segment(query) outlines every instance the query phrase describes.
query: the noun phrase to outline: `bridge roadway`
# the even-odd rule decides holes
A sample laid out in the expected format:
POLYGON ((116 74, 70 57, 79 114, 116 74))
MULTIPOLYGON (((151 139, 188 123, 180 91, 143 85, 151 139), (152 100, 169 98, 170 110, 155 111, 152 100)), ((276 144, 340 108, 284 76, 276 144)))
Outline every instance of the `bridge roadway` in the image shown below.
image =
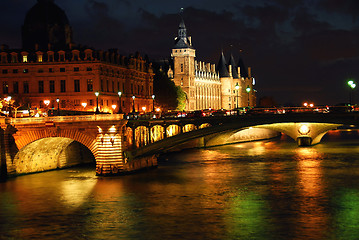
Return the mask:
MULTIPOLYGON (((66 167, 80 163, 72 160, 78 146, 73 146, 73 142, 79 143, 91 152, 96 160, 96 175, 114 175, 157 165, 156 154, 175 148, 198 147, 205 147, 232 143, 240 141, 247 141, 270 137, 275 135, 267 131, 275 131, 285 133, 297 141, 299 145, 310 145, 319 143, 323 135, 328 131, 343 125, 359 126, 359 113, 292 113, 288 114, 263 114, 217 117, 157 119, 124 120, 122 114, 107 115, 63 116, 43 118, 0 119, 1 129, 0 135, 1 167, 0 177, 4 178, 8 175, 17 175, 66 167), (72 150, 67 150, 72 146, 72 150)), ((82 151, 75 156, 83 156, 82 151)))

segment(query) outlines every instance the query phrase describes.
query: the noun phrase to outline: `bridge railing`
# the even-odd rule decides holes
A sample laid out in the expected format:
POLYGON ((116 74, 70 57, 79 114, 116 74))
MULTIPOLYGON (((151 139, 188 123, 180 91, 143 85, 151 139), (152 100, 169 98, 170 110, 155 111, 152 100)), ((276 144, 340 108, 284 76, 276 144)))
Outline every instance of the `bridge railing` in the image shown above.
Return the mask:
POLYGON ((118 120, 122 120, 123 118, 123 114, 105 114, 97 115, 93 114, 95 115, 85 115, 69 116, 65 116, 43 117, 21 118, 2 118, 0 121, 1 123, 12 124, 32 124, 42 123, 63 122, 73 122, 94 121, 99 121, 118 120))

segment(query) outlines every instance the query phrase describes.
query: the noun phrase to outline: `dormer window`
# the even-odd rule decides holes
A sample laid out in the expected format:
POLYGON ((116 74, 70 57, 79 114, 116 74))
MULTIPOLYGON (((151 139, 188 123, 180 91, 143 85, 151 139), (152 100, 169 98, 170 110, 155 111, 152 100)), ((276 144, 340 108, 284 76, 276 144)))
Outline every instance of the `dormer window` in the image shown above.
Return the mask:
POLYGON ((47 53, 48 57, 48 61, 50 62, 54 62, 54 52, 52 51, 48 51, 47 53))
POLYGON ((42 62, 43 60, 43 56, 41 55, 36 56, 38 57, 38 62, 42 62))
POLYGON ((64 51, 60 51, 58 52, 59 56, 59 61, 60 61, 64 62, 65 60, 65 52, 64 51))
POLYGON ((23 57, 23 62, 28 62, 28 57, 29 56, 25 55, 23 57))
POLYGON ((11 62, 13 63, 17 63, 18 61, 18 57, 17 56, 18 54, 14 52, 12 53, 11 54, 11 62))

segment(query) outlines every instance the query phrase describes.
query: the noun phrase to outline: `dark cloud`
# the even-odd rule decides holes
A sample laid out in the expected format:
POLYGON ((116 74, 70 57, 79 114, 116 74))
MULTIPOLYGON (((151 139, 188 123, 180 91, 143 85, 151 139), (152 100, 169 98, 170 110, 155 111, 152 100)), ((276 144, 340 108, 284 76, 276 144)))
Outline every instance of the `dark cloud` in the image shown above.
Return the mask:
MULTIPOLYGON (((73 29, 75 42, 84 45, 88 45, 98 49, 118 48, 121 53, 127 54, 139 51, 153 59, 163 58, 170 56, 180 20, 179 11, 180 7, 184 8, 183 17, 195 48, 198 60, 217 63, 221 49, 227 54, 233 53, 237 59, 240 54, 246 65, 252 67, 253 74, 257 79, 258 96, 273 96, 278 103, 300 103, 305 100, 311 100, 321 104, 331 104, 347 101, 348 90, 345 84, 347 78, 359 79, 359 46, 359 23, 356 17, 359 9, 359 2, 355 0, 338 1, 334 0, 253 0, 249 1, 227 0, 218 1, 206 0, 191 1, 137 0, 57 0, 56 2, 67 14, 73 29)), ((6 43, 13 47, 20 47, 21 37, 21 27, 26 13, 37 1, 13 0, 1 7, 0 12, 1 43, 6 43)))
POLYGON ((355 0, 347 0, 343 1, 333 0, 320 0, 318 4, 320 8, 323 8, 328 11, 332 13, 342 13, 351 15, 353 19, 353 21, 356 21, 358 16, 359 10, 359 1, 355 0))

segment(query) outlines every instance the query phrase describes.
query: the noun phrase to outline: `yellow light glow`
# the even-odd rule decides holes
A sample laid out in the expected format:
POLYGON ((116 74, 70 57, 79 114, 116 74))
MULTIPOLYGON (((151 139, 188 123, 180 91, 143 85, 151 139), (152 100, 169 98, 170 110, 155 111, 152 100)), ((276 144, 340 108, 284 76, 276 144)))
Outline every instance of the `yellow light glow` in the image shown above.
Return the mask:
POLYGON ((110 133, 116 133, 116 127, 114 125, 112 126, 111 127, 109 130, 110 133))
POLYGON ((144 107, 146 106, 142 107, 142 109, 145 113, 146 110, 146 107, 144 107))
POLYGON ((298 130, 300 134, 305 135, 309 133, 310 131, 309 127, 307 126, 309 125, 304 124, 300 126, 299 130, 298 130))
POLYGON ((48 106, 50 104, 50 100, 45 100, 43 101, 46 106, 48 106))
POLYGON ((85 108, 86 108, 87 104, 88 103, 84 102, 80 104, 85 108))
POLYGON ((156 112, 160 112, 162 110, 160 108, 156 108, 156 112))
POLYGON ((112 105, 112 109, 115 110, 117 106, 118 105, 113 104, 115 105, 112 105))
POLYGON ((98 127, 98 132, 101 133, 102 133, 102 128, 100 126, 96 126, 98 127))

